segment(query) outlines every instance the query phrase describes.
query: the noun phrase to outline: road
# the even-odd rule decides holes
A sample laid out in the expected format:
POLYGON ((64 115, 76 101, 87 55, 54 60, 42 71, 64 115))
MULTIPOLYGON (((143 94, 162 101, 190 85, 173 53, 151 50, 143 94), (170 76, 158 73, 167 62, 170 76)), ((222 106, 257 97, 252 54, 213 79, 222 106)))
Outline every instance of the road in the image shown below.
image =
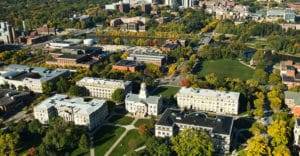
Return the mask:
POLYGON ((181 68, 185 66, 188 61, 187 60, 185 61, 180 63, 177 67, 175 73, 170 76, 166 76, 166 77, 160 79, 160 85, 178 86, 179 86, 180 82, 183 78, 182 74, 180 74, 181 70, 181 68))

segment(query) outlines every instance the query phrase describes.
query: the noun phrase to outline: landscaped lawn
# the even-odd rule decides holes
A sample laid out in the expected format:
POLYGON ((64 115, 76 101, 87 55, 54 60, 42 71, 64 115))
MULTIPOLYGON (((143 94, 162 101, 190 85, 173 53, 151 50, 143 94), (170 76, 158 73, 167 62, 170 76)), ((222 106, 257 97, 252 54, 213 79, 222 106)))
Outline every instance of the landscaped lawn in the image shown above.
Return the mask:
POLYGON ((94 141, 95 151, 95 155, 100 156, 106 155, 105 154, 106 152, 113 144, 122 134, 125 130, 125 128, 112 126, 104 126, 95 134, 94 141))
POLYGON ((71 155, 72 156, 89 156, 90 154, 90 149, 89 149, 85 152, 83 152, 78 148, 72 152, 71 155))
POLYGON ((203 62, 201 71, 199 72, 199 76, 202 77, 206 77, 204 76, 211 73, 215 73, 218 77, 222 77, 239 78, 242 80, 247 80, 251 78, 254 72, 254 70, 240 63, 239 61, 235 60, 224 59, 222 60, 217 60, 205 61, 203 62))
POLYGON ((169 86, 159 86, 161 87, 157 88, 153 94, 154 95, 160 95, 164 98, 166 99, 170 99, 170 97, 174 96, 179 90, 180 88, 179 87, 169 86))
POLYGON ((127 153, 130 149, 128 145, 129 141, 130 142, 135 145, 135 149, 140 147, 144 145, 145 143, 145 139, 147 138, 143 138, 139 133, 138 130, 134 129, 129 131, 128 132, 126 136, 123 139, 115 148, 112 152, 111 155, 114 156, 122 156, 127 153))
POLYGON ((134 125, 134 126, 138 128, 140 125, 145 124, 148 128, 152 128, 153 126, 150 119, 138 119, 134 125))
POLYGON ((116 115, 112 116, 109 120, 111 122, 116 124, 125 125, 129 125, 134 119, 134 118, 126 116, 120 115, 116 115))

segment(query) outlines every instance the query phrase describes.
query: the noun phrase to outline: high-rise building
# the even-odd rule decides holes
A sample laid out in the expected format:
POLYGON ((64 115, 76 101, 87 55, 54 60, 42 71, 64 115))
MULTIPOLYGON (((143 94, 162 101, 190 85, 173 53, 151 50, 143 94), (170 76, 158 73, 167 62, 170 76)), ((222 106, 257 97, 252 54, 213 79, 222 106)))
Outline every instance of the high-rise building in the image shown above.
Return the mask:
POLYGON ((14 28, 10 25, 9 26, 8 22, 0 22, 0 40, 2 40, 5 44, 9 44, 14 43, 15 36, 15 32, 14 28))

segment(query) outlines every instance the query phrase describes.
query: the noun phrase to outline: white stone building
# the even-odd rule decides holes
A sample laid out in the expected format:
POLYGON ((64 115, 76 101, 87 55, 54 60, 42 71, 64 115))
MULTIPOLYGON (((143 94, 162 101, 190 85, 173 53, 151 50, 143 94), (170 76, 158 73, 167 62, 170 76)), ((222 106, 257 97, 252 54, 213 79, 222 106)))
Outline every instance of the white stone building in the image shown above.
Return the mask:
POLYGON ((132 88, 132 85, 130 81, 117 80, 109 79, 104 79, 92 77, 84 77, 84 78, 76 82, 76 85, 84 87, 88 90, 89 93, 86 93, 89 95, 95 97, 107 99, 111 99, 111 97, 115 90, 120 88, 125 90, 125 95, 130 92, 131 92, 132 88))
POLYGON ((193 2, 195 1, 191 0, 182 0, 182 6, 185 8, 189 8, 193 7, 193 2))
POLYGON ((219 114, 233 114, 237 115, 239 110, 239 101, 240 93, 236 92, 220 91, 206 89, 194 88, 196 89, 190 88, 182 87, 176 95, 177 96, 177 100, 178 106, 182 109, 186 108, 188 109, 205 111, 218 113, 219 114))
POLYGON ((102 124, 108 114, 108 110, 106 101, 102 100, 94 99, 86 103, 83 98, 75 98, 69 99, 67 95, 57 94, 47 99, 41 102, 41 103, 34 107, 34 115, 35 119, 38 119, 41 123, 46 124, 48 123, 51 117, 58 116, 62 117, 66 121, 73 122, 77 125, 82 125, 86 126, 91 130, 102 124))
POLYGON ((126 95, 125 102, 125 106, 126 110, 136 116, 154 115, 157 116, 160 112, 162 108, 162 101, 163 103, 162 97, 158 96, 149 96, 147 92, 146 85, 147 84, 143 83, 142 82, 141 87, 139 94, 134 94, 130 93, 126 95))
POLYGON ((229 153, 230 149, 230 146, 232 138, 233 123, 234 123, 233 117, 219 115, 214 118, 208 117, 205 113, 199 112, 184 112, 180 110, 174 109, 167 109, 162 115, 162 116, 155 125, 155 136, 157 137, 168 138, 176 135, 184 129, 190 129, 201 130, 206 132, 211 135, 214 147, 216 153, 229 153))
POLYGON ((31 67, 24 65, 10 65, 4 70, 6 71, 0 71, 1 75, 0 76, 0 84, 3 85, 7 84, 12 88, 16 89, 20 86, 27 88, 32 91, 35 92, 39 93, 43 93, 42 84, 46 82, 51 82, 54 86, 56 82, 60 77, 62 77, 69 76, 70 74, 69 70, 65 69, 51 69, 40 67, 31 67))
POLYGON ((0 41, 2 41, 6 44, 14 43, 15 36, 15 32, 14 28, 10 25, 9 26, 8 22, 0 22, 0 41))

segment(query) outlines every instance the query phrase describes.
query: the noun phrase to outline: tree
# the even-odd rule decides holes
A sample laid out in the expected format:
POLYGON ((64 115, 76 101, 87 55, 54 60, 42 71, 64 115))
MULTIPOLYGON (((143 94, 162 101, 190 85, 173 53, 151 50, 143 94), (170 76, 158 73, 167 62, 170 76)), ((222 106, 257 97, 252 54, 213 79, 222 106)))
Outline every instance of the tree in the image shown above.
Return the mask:
POLYGON ((265 132, 266 132, 266 130, 263 124, 259 122, 255 122, 255 124, 254 122, 249 130, 252 134, 257 135, 259 135, 265 132))
POLYGON ((119 103, 123 101, 124 101, 125 97, 125 90, 121 88, 117 88, 119 89, 116 89, 113 93, 111 97, 114 102, 119 103))
POLYGON ((150 138, 146 141, 146 148, 147 146, 146 150, 149 154, 150 155, 165 156, 169 156, 171 153, 171 151, 169 147, 164 143, 159 140, 157 139, 159 138, 152 137, 150 138))
POLYGON ((216 85, 218 80, 218 79, 215 73, 211 73, 205 76, 206 81, 213 85, 216 85))
POLYGON ((149 64, 147 64, 145 70, 144 69, 144 74, 145 74, 151 77, 152 78, 160 77, 161 76, 161 72, 159 66, 155 65, 151 63, 149 64))
POLYGON ((200 155, 211 156, 214 150, 214 149, 211 137, 205 132, 201 131, 198 131, 190 129, 184 129, 184 130, 180 132, 177 136, 173 137, 171 137, 172 149, 176 152, 178 156, 183 156, 188 155, 193 156, 200 155))
POLYGON ((58 94, 59 93, 64 93, 68 91, 69 87, 69 85, 66 79, 62 77, 58 80, 60 81, 57 81, 56 86, 58 94))
POLYGON ((118 45, 122 44, 121 43, 121 39, 118 37, 114 39, 114 43, 118 45))
POLYGON ((72 86, 70 87, 68 92, 69 92, 70 95, 75 96, 84 96, 85 92, 85 87, 82 87, 74 85, 75 86, 72 86))
POLYGON ((282 120, 276 120, 275 122, 274 120, 270 126, 268 126, 268 131, 267 129, 268 134, 272 137, 271 143, 273 146, 286 145, 288 143, 289 137, 291 132, 290 132, 291 130, 286 121, 282 120))
POLYGON ((149 130, 149 129, 146 124, 143 124, 139 126, 138 131, 140 135, 145 135, 149 130))
POLYGON ((269 84, 274 85, 276 85, 281 82, 281 79, 280 72, 278 71, 275 72, 270 74, 269 79, 269 84))
POLYGON ((53 89, 53 83, 51 82, 44 82, 43 84, 42 82, 42 87, 43 93, 48 94, 49 94, 53 91, 54 87, 53 89))
POLYGON ((288 147, 284 145, 280 145, 280 146, 275 147, 272 153, 273 155, 274 156, 291 156, 291 152, 289 148, 288 147))
POLYGON ((87 151, 89 148, 89 141, 86 135, 84 134, 82 134, 78 144, 78 147, 83 151, 87 151))
POLYGON ((262 84, 266 84, 267 80, 267 73, 262 69, 257 69, 254 71, 253 78, 253 79, 258 81, 258 82, 262 84))
POLYGON ((247 156, 258 156, 258 155, 262 156, 266 156, 271 155, 271 149, 268 144, 268 138, 262 135, 255 135, 255 136, 251 138, 247 141, 248 145, 247 150, 247 156))
POLYGON ((275 88, 271 88, 273 89, 269 92, 267 94, 268 99, 270 103, 270 106, 274 112, 276 112, 280 110, 282 106, 283 93, 282 95, 279 90, 275 88))
POLYGON ((32 133, 37 133, 41 134, 42 132, 42 126, 40 122, 36 119, 32 120, 28 125, 28 130, 32 133))
POLYGON ((170 66, 168 71, 168 75, 171 75, 175 73, 177 68, 177 64, 175 63, 171 65, 170 66))
POLYGON ((33 147, 32 147, 28 149, 28 153, 30 156, 34 156, 36 153, 36 149, 33 147))

